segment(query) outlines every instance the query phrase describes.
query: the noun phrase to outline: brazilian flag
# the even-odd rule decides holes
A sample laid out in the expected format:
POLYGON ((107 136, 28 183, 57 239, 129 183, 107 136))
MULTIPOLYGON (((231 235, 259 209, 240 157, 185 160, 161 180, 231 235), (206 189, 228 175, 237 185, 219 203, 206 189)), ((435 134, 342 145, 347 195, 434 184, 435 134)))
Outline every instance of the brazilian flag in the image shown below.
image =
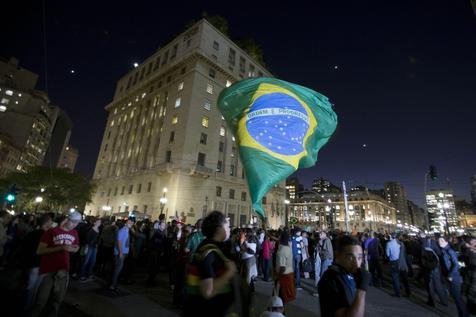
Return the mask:
POLYGON ((253 206, 256 212, 263 220, 266 216, 261 204, 262 199, 271 187, 285 179, 299 168, 310 167, 314 165, 317 159, 317 154, 320 148, 325 145, 336 129, 337 123, 337 118, 327 97, 303 86, 272 78, 254 78, 238 82, 222 91, 218 100, 218 107, 236 138, 239 146, 241 161, 245 170, 253 206))

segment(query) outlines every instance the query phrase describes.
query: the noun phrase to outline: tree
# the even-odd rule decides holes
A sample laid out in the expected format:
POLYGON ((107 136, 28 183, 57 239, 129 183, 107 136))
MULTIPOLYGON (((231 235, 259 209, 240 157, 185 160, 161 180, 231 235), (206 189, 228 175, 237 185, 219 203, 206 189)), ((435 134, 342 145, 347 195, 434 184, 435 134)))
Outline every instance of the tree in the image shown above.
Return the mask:
POLYGON ((35 198, 39 196, 43 198, 42 202, 38 206, 40 210, 55 211, 62 211, 75 206, 82 206, 87 203, 92 201, 92 196, 95 190, 95 186, 90 183, 82 174, 72 173, 67 169, 56 168, 52 169, 40 166, 29 167, 26 173, 14 172, 7 175, 8 176, 0 180, 0 190, 5 193, 12 184, 16 185, 18 193, 16 200, 16 209, 33 211, 37 208, 35 198))
POLYGON ((266 67, 266 62, 265 62, 262 48, 256 43, 254 39, 246 37, 247 38, 242 38, 235 41, 237 45, 247 53, 251 57, 257 61, 264 67, 266 67))

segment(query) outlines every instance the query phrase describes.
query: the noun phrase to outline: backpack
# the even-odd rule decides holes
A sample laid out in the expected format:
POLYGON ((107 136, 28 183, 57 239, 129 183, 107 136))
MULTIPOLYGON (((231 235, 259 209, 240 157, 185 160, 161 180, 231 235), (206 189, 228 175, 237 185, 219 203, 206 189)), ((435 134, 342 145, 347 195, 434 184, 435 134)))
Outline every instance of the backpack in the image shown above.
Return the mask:
POLYGON ((435 269, 439 264, 439 260, 437 255, 433 249, 429 247, 425 247, 422 252, 421 261, 422 266, 424 269, 431 270, 435 269))

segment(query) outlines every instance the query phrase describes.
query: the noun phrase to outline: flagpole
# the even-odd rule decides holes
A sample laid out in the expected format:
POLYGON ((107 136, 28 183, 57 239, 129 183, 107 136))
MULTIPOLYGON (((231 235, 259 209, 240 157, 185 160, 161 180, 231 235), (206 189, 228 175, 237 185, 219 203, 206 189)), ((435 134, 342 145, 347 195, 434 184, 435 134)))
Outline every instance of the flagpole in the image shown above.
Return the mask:
POLYGON ((345 213, 344 218, 345 224, 345 228, 346 232, 349 232, 348 223, 348 206, 347 197, 346 186, 345 181, 342 182, 344 194, 345 213))

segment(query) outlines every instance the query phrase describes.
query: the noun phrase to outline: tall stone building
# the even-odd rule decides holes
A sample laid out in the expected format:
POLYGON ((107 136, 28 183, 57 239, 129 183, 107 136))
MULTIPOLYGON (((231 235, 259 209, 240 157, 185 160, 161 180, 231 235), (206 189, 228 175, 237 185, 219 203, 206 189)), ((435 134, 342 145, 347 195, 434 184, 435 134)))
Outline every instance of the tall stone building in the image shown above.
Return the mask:
POLYGON ((397 221, 403 225, 407 224, 407 225, 411 224, 411 217, 409 213, 407 200, 403 186, 396 182, 386 182, 384 185, 384 192, 386 200, 391 203, 396 207, 397 211, 397 221))
MULTIPOLYGON (((50 101, 46 93, 35 89, 36 84, 38 79, 38 75, 19 66, 17 60, 12 57, 9 61, 0 57, 0 134, 4 142, 8 143, 10 161, 5 165, 3 159, 0 163, 2 165, 1 169, 11 171, 11 167, 15 166, 15 170, 23 171, 29 166, 41 165, 45 156, 51 137, 53 122, 52 117, 52 111, 49 106, 50 101)), ((2 149, 6 148, 2 145, 2 149)))
MULTIPOLYGON (((93 178, 98 187, 92 203, 86 206, 86 211, 95 214, 114 213, 136 210, 157 218, 161 212, 169 219, 177 216, 190 223, 202 217, 210 210, 221 210, 229 216, 231 224, 235 226, 249 224, 253 217, 250 198, 245 181, 245 175, 239 158, 237 145, 217 107, 217 98, 222 89, 241 79, 260 76, 272 76, 267 70, 206 20, 201 20, 164 46, 138 66, 119 79, 113 100, 105 107, 109 114, 93 178)), ((269 225, 275 227, 284 223, 285 195, 284 183, 272 189, 263 200, 268 216, 269 225)))

